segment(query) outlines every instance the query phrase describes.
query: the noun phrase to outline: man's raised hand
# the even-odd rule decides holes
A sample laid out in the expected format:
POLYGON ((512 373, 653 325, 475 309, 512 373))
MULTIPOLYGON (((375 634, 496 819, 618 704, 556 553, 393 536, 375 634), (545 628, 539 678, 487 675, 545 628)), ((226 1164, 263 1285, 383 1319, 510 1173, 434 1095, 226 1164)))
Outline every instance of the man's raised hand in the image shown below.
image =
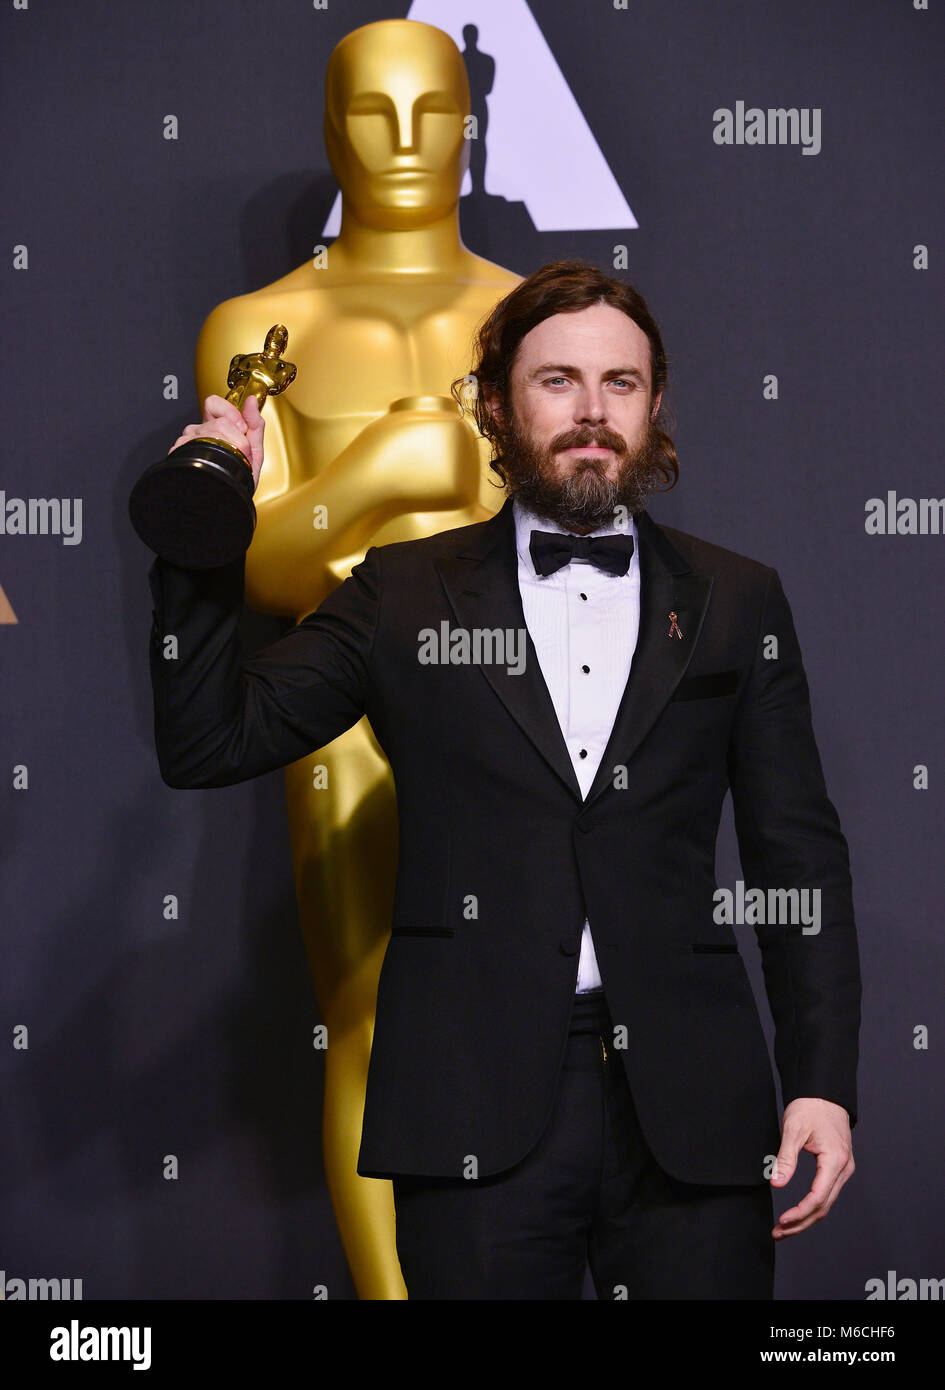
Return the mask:
POLYGON ((264 458, 263 446, 265 423, 255 396, 249 396, 244 404, 242 413, 233 403, 218 395, 209 395, 203 405, 203 420, 198 424, 189 424, 170 448, 169 452, 194 438, 218 438, 241 450, 251 461, 254 485, 257 485, 264 458))

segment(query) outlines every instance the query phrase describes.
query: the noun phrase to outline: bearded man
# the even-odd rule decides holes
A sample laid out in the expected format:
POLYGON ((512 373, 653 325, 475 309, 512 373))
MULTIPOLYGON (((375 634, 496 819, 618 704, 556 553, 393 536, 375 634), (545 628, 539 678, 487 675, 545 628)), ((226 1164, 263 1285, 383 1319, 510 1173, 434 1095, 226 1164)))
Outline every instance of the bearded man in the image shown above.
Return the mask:
MULTIPOLYGON (((788 600, 773 568, 652 520, 648 498, 678 480, 678 459, 665 424, 666 355, 657 325, 637 289, 577 260, 541 267, 506 295, 480 329, 473 369, 452 390, 475 381, 475 422, 494 447, 493 467, 509 496, 492 519, 418 540, 373 547, 316 612, 246 663, 238 655, 244 562, 198 573, 157 560, 151 571, 156 745, 163 779, 172 787, 220 787, 269 771, 322 747, 366 714, 394 772, 400 823, 398 873, 391 933, 381 975, 357 1171, 393 1179, 398 1253, 410 1298, 580 1298, 587 1262, 601 1299, 771 1299, 775 1243, 821 1220, 852 1173, 860 978, 847 845, 826 788, 812 727, 808 687, 788 600), (773 1024, 784 1115, 780 1118, 762 1025, 731 921, 719 912, 713 862, 721 808, 729 789, 773 1024), (811 1190, 774 1224, 772 1187, 790 1181, 802 1148, 818 1156, 811 1190), (458 659, 419 659, 431 631, 459 633, 458 659), (502 644, 475 638, 521 633, 525 662, 509 664, 502 644), (161 660, 163 632, 177 633, 181 660, 161 660), (816 920, 793 909, 804 894, 818 904, 816 920)), ((264 425, 253 398, 240 411, 212 396, 194 433, 216 432, 262 466, 264 425)))

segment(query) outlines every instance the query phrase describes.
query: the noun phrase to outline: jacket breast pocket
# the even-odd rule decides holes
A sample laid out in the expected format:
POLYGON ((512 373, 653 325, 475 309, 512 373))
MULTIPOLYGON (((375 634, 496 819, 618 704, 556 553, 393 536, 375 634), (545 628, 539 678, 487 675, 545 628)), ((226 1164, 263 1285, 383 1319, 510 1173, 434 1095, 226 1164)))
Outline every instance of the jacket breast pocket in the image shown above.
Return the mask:
POLYGON ((678 684, 672 697, 673 700, 689 700, 720 697, 733 694, 737 688, 740 673, 738 669, 719 672, 712 672, 683 678, 678 684))

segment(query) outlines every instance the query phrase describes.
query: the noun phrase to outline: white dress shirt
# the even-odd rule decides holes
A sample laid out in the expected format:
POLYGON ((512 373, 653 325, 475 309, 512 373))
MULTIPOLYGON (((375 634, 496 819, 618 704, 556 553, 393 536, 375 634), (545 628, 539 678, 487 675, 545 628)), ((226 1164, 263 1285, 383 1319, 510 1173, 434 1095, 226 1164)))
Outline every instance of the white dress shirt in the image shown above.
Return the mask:
MULTIPOLYGON (((634 536, 634 550, 627 575, 608 575, 588 561, 573 560, 551 575, 537 575, 528 546, 532 529, 566 533, 566 528, 545 521, 528 512, 516 499, 513 503, 518 557, 518 576, 526 624, 561 727, 583 797, 587 796, 606 746, 629 675, 638 636, 640 609, 640 572, 637 531, 633 517, 627 528, 607 527, 588 533, 592 535, 618 534, 634 536)), ((576 992, 601 986, 601 981, 588 920, 584 920, 576 992)))

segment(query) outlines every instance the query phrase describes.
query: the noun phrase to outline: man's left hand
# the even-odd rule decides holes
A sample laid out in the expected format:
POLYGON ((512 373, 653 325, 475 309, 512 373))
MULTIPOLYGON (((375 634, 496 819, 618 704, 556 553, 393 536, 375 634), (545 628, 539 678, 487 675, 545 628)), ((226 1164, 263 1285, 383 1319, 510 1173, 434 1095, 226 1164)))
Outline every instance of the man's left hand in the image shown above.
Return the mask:
POLYGON ((803 1149, 817 1156, 816 1174, 809 1192, 797 1205, 783 1212, 771 1234, 775 1240, 796 1234, 823 1218, 831 1208, 841 1188, 855 1171, 848 1113, 841 1105, 820 1098, 796 1098, 785 1108, 782 1124, 782 1136, 775 1175, 770 1180, 773 1187, 783 1187, 794 1176, 799 1152, 803 1149))

